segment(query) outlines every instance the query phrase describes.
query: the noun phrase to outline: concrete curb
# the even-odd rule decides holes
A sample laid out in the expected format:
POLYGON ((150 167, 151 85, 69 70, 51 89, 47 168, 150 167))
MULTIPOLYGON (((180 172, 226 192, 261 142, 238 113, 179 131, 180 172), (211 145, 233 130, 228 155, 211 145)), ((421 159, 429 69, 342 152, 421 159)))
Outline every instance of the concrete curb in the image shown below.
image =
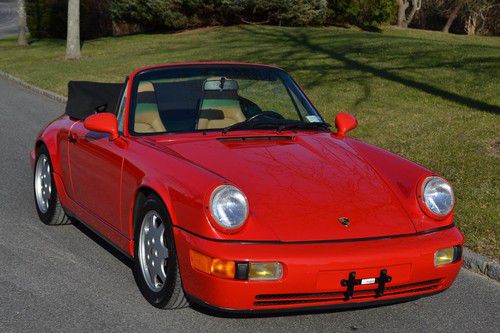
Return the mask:
POLYGON ((50 98, 58 102, 62 103, 66 103, 67 101, 67 97, 58 94, 51 91, 45 90, 41 88, 31 84, 27 82, 2 71, 0 71, 0 77, 2 77, 12 81, 30 90, 50 98))
POLYGON ((486 257, 474 252, 467 248, 464 248, 463 257, 464 258, 463 267, 474 272, 482 274, 496 281, 500 281, 500 264, 493 259, 486 257))
MULTIPOLYGON (((484 275, 496 281, 500 281, 500 264, 494 260, 476 253, 467 248, 464 248, 463 256, 464 260, 463 267, 474 272, 484 275)), ((0 76, 15 82, 20 85, 35 92, 48 97, 61 103, 67 103, 67 97, 66 97, 30 84, 24 81, 2 71, 0 71, 0 76)))

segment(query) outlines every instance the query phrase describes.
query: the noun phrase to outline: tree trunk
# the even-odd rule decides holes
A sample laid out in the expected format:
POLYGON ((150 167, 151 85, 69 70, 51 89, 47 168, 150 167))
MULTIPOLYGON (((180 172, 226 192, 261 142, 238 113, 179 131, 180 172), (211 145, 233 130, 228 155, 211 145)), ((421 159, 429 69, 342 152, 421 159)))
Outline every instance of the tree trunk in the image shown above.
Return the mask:
POLYGON ((66 59, 76 59, 80 58, 80 0, 68 0, 68 17, 67 34, 67 38, 66 59))
POLYGON ((397 26, 400 27, 406 27, 406 9, 408 8, 409 4, 407 0, 397 0, 398 9, 397 26))
POLYGON ((18 37, 17 44, 20 45, 24 46, 28 45, 27 36, 28 31, 26 14, 25 1, 23 0, 17 0, 18 20, 18 37))
POLYGON ((477 15, 473 14, 471 14, 467 19, 465 26, 466 33, 469 35, 475 35, 476 31, 477 21, 477 15))
POLYGON ((465 3, 466 0, 459 0, 455 7, 453 9, 449 16, 447 21, 445 25, 442 30, 442 32, 448 33, 450 28, 457 17, 459 12, 465 3))
POLYGON ((413 19, 417 11, 420 10, 422 0, 412 0, 412 8, 408 17, 406 20, 406 27, 408 27, 413 19))

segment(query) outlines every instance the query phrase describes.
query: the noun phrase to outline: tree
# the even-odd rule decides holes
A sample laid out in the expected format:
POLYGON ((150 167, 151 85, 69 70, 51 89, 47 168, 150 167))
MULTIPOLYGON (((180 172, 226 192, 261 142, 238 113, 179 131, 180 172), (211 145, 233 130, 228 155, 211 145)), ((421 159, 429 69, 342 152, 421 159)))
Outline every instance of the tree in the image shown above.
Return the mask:
POLYGON ((413 19, 416 13, 416 12, 420 10, 422 4, 422 0, 397 0, 398 9, 397 26, 407 28, 413 19), (408 17, 406 12, 410 5, 410 2, 412 7, 408 15, 408 17))
POLYGON ((460 11, 465 4, 468 0, 457 0, 452 10, 449 15, 446 23, 442 30, 442 32, 448 33, 450 28, 457 17, 460 11))
POLYGON ((67 34, 67 38, 66 59, 76 59, 80 58, 80 0, 68 0, 68 11, 67 34))
POLYGON ((28 45, 27 36, 28 31, 27 24, 27 20, 25 2, 24 0, 17 0, 18 18, 18 37, 17 44, 20 45, 24 46, 28 45))
POLYGON ((500 1, 496 0, 475 0, 473 1, 468 1, 466 10, 467 14, 465 20, 465 30, 468 35, 480 34, 484 28, 489 18, 489 12, 496 7, 500 6, 500 1))

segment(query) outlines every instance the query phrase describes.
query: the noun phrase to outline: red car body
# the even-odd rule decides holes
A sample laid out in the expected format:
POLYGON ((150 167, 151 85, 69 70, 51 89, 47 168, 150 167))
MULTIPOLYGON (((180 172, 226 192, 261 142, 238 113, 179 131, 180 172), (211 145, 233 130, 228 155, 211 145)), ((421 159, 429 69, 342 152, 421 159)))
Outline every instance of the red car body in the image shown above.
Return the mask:
MULTIPOLYGON (((162 199, 171 217, 183 287, 190 300, 225 310, 279 310, 316 307, 347 306, 417 297, 439 292, 449 288, 460 270, 462 259, 440 267, 434 267, 434 254, 438 249, 463 245, 463 236, 453 223, 453 212, 441 219, 430 217, 419 205, 419 183, 433 173, 419 165, 383 150, 347 136, 331 133, 294 130, 275 132, 260 130, 246 130, 224 133, 220 131, 162 135, 132 136, 126 126, 118 139, 110 141, 107 135, 87 130, 81 122, 62 115, 47 126, 38 136, 31 156, 34 164, 37 147, 44 144, 50 153, 57 192, 64 208, 129 256, 134 256, 134 204, 140 191, 153 191, 162 199), (283 277, 277 281, 241 281, 221 278, 193 269, 189 259, 191 249, 215 258, 241 262, 280 261, 283 265, 283 277), (220 232, 213 224, 208 209, 209 196, 212 190, 222 184, 234 184, 247 195, 250 208, 248 221, 241 230, 233 233, 220 232), (345 297, 346 287, 340 282, 355 270, 357 278, 374 278, 380 275, 381 269, 391 276, 382 295, 377 293, 378 284, 356 285, 351 299, 345 297), (347 227, 338 221, 347 216, 351 224, 347 227), (68 137, 78 142, 72 145, 68 137)), ((131 74, 128 79, 131 83, 143 68, 131 74)), ((129 115, 130 97, 124 112, 129 115)), ((133 95, 130 84, 127 96, 133 95)), ((176 64, 173 66, 188 66, 192 64, 176 64)))

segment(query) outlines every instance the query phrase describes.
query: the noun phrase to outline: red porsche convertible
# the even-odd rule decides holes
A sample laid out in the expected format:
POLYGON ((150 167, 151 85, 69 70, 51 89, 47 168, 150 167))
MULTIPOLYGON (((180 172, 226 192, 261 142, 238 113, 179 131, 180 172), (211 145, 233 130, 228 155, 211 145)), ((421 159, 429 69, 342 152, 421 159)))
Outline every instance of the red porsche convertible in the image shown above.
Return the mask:
POLYGON ((135 279, 141 292, 150 303, 159 308, 181 308, 192 302, 225 311, 280 311, 329 307, 343 307, 397 302, 438 293, 450 287, 461 267, 463 236, 453 223, 454 193, 448 181, 419 165, 346 135, 358 125, 352 114, 340 113, 335 118, 336 131, 332 131, 299 86, 285 71, 272 66, 236 63, 183 63, 142 68, 132 73, 123 84, 70 82, 66 112, 40 132, 31 155, 34 177, 34 192, 37 212, 43 222, 50 225, 66 224, 73 219, 81 221, 132 259, 135 279))

